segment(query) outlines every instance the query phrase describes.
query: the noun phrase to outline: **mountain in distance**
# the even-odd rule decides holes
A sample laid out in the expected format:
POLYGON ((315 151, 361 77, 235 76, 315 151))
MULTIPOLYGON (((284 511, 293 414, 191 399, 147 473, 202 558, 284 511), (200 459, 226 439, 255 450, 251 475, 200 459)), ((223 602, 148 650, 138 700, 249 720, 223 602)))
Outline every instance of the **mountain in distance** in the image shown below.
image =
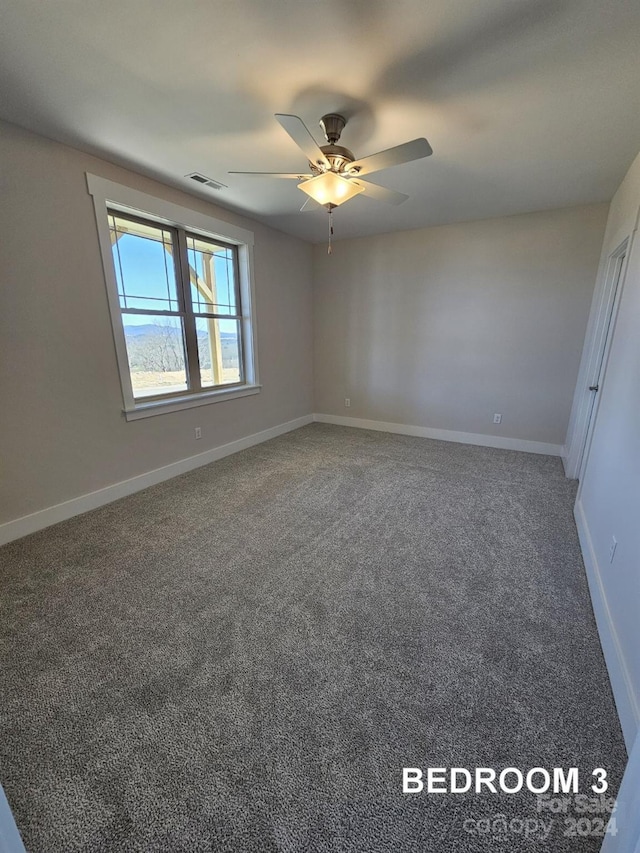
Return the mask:
MULTIPOLYGON (((153 337, 160 335, 174 336, 179 337, 180 333, 179 329, 172 326, 164 326, 156 324, 144 324, 140 325, 125 325, 125 336, 132 339, 136 338, 153 337)), ((234 333, 221 331, 220 334, 221 339, 227 339, 236 340, 236 334, 234 333)), ((207 338, 207 333, 201 329, 197 329, 197 334, 199 338, 207 338)))
MULTIPOLYGON (((125 325, 124 329, 130 368, 134 371, 171 372, 184 369, 184 345, 181 328, 165 324, 143 324, 139 325, 125 325)), ((236 333, 222 331, 220 335, 222 365, 226 368, 237 368, 239 363, 238 340, 236 333)), ((200 328, 197 333, 199 361, 202 369, 211 369, 211 353, 208 333, 200 328)))

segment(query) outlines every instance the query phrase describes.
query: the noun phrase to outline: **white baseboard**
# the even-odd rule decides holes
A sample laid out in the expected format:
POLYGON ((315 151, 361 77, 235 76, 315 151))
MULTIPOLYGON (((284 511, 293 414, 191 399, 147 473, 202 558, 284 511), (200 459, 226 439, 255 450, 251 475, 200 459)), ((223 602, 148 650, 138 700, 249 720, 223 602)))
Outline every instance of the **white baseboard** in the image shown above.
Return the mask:
POLYGON ((562 456, 565 448, 561 445, 512 438, 439 429, 371 420, 365 419, 315 413, 313 417, 314 421, 332 424, 401 434, 465 444, 469 444, 555 456, 562 456))
POLYGON ((582 504, 579 499, 573 508, 597 626, 628 753, 630 753, 640 726, 640 711, 608 604, 592 539, 582 504))
POLYGON ((0 525, 0 545, 28 535, 56 523, 60 522, 184 473, 306 425, 313 421, 313 415, 310 414, 237 440, 117 483, 0 525))

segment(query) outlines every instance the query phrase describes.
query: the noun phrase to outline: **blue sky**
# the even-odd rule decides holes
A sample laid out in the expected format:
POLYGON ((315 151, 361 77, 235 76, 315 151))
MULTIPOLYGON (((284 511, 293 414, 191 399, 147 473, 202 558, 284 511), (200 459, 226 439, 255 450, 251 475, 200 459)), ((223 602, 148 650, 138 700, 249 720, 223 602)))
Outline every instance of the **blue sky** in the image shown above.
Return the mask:
MULTIPOLYGON (((178 310, 173 257, 159 241, 126 234, 121 236, 113 248, 114 264, 119 293, 127 293, 126 306, 153 311, 178 310), (123 275, 125 284, 123 288, 123 275)), ((214 255, 214 263, 219 301, 234 306, 233 267, 231 260, 227 261, 223 255, 214 255)), ((161 322, 159 318, 136 314, 123 314, 124 326, 139 325, 161 322)), ((189 249, 189 262, 199 275, 203 275, 203 253, 189 249)), ((219 322, 221 331, 235 333, 236 321, 223 321, 219 322)), ((198 311, 196 288, 192 286, 192 296, 196 302, 194 309, 198 311)), ((121 307, 125 309, 125 302, 121 295, 121 307)))

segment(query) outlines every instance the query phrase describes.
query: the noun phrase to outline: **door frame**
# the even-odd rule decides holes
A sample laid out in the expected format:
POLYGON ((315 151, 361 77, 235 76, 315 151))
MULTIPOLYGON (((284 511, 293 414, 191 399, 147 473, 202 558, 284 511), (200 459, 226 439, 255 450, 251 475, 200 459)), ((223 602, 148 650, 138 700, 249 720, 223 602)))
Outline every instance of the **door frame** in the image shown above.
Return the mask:
POLYGON ((632 235, 627 235, 608 257, 599 293, 595 301, 591 328, 588 332, 582 368, 579 375, 574 409, 575 413, 564 463, 566 477, 579 480, 583 474, 602 392, 602 386, 606 371, 606 365, 615 327, 616 319, 632 244, 632 235), (599 385, 599 391, 593 391, 588 388, 593 385, 599 385))

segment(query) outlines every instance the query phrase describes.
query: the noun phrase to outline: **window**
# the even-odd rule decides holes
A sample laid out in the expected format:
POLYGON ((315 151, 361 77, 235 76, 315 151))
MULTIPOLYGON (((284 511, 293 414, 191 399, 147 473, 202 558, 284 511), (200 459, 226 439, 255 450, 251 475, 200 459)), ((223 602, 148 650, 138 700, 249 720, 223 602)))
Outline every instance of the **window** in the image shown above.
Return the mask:
POLYGON ((255 359, 255 327, 251 314, 252 295, 250 257, 251 233, 89 175, 88 184, 94 199, 126 414, 131 419, 258 392, 255 359), (137 201, 135 209, 126 201, 137 201))

